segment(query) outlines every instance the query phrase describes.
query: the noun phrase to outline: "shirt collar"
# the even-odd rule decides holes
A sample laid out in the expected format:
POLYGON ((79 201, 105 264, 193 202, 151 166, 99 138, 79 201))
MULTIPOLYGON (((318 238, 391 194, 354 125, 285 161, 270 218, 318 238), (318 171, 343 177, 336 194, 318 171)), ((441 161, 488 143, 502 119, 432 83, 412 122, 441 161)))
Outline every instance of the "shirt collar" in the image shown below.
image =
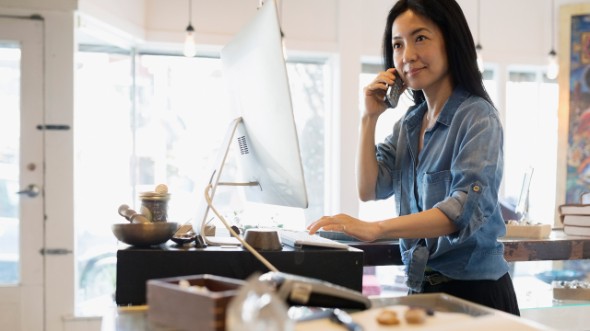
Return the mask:
MULTIPOLYGON (((470 93, 460 86, 456 86, 453 91, 453 92, 445 104, 436 122, 449 126, 456 111, 459 107, 470 95, 470 93)), ((406 117, 405 122, 408 126, 412 127, 417 125, 421 125, 423 117, 427 109, 426 101, 423 101, 421 104, 413 106, 410 108, 406 117)))

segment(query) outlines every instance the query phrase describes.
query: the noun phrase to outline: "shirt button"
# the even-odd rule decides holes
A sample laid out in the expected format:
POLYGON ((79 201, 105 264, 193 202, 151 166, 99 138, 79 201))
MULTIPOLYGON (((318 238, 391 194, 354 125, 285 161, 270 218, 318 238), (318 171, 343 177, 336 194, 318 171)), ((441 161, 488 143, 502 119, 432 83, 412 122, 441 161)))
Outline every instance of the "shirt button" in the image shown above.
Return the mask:
POLYGON ((475 192, 479 192, 480 190, 480 186, 476 185, 474 186, 473 187, 473 191, 475 192))

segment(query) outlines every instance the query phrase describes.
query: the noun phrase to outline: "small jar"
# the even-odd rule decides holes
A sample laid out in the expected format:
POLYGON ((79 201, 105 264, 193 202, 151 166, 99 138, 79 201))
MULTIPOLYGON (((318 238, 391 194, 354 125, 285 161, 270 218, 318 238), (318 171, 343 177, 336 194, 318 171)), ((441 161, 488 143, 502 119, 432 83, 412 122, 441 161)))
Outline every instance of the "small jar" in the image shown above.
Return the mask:
POLYGON ((139 194, 141 202, 141 208, 140 213, 147 217, 151 222, 167 222, 167 208, 168 202, 170 198, 170 194, 166 193, 148 192, 143 192, 139 194))

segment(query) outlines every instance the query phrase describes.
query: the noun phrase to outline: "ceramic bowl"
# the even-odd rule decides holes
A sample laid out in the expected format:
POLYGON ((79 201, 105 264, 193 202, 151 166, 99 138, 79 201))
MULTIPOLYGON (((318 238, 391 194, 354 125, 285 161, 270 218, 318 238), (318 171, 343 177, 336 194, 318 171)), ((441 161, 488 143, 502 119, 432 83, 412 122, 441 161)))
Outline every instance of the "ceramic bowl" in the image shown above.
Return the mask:
POLYGON ((245 234, 245 241, 258 251, 278 251, 282 250, 282 245, 277 231, 269 229, 248 229, 245 234))
POLYGON ((171 239, 178 228, 178 224, 174 222, 157 222, 153 223, 119 223, 111 225, 113 233, 118 240, 129 245, 136 246, 149 246, 162 244, 171 239))

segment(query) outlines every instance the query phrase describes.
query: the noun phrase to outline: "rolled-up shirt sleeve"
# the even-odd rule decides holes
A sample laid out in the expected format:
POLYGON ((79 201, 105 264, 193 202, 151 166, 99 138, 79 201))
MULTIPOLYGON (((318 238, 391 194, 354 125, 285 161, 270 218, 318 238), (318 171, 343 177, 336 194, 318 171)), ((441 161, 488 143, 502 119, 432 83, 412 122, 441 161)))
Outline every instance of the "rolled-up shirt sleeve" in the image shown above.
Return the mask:
POLYGON ((503 161, 503 133, 500 122, 495 112, 490 111, 486 116, 466 116, 464 123, 459 129, 460 133, 456 137, 463 137, 457 143, 456 152, 451 169, 451 177, 450 194, 444 199, 434 205, 453 221, 459 230, 449 236, 452 241, 462 241, 470 236, 481 227, 496 210, 498 206, 498 191, 502 177, 503 161))

